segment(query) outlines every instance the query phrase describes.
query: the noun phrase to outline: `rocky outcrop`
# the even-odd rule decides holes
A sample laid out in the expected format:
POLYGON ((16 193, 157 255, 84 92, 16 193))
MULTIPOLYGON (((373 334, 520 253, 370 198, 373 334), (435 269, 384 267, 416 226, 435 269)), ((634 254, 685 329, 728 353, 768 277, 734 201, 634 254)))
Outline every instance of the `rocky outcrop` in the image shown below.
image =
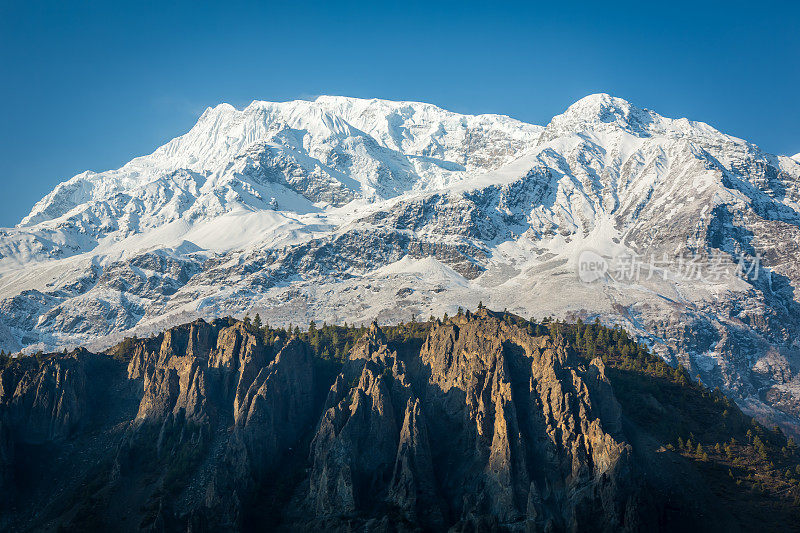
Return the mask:
POLYGON ((307 505, 319 519, 348 517, 363 509, 371 509, 382 502, 379 495, 390 478, 397 448, 399 429, 392 402, 390 377, 382 371, 396 356, 387 349, 385 336, 374 323, 352 350, 348 362, 331 389, 311 447, 312 466, 310 475, 307 505))
POLYGON ((186 326, 167 330, 164 334, 158 350, 150 352, 143 346, 138 346, 134 357, 128 365, 128 376, 133 379, 142 379, 144 392, 137 416, 141 420, 161 420, 169 414, 176 415, 181 412, 187 419, 200 423, 210 415, 208 401, 209 387, 207 370, 209 357, 212 348, 211 339, 211 326, 201 321, 186 326))
POLYGON ((314 414, 314 384, 312 356, 307 346, 294 338, 276 345, 265 345, 262 338, 241 322, 196 322, 166 331, 155 349, 149 349, 144 342, 133 349, 134 355, 128 366, 128 376, 143 383, 143 394, 135 421, 130 430, 125 455, 130 457, 143 447, 154 426, 159 427, 159 454, 165 457, 171 455, 204 455, 213 447, 214 459, 208 464, 202 477, 206 482, 186 504, 184 511, 194 518, 223 527, 235 527, 239 520, 240 494, 252 489, 262 476, 279 462, 283 454, 306 432, 314 414), (175 439, 165 440, 163 435, 179 435, 175 439), (222 435, 216 434, 228 427, 222 435))
MULTIPOLYGON (((284 457, 308 430, 315 414, 313 361, 308 347, 293 337, 278 351, 273 361, 262 365, 264 350, 242 331, 222 330, 215 361, 230 371, 239 364, 239 378, 233 400, 232 425, 224 442, 218 444, 218 453, 208 472, 209 481, 191 514, 189 519, 222 528, 240 528, 242 519, 242 504, 268 474, 278 468, 284 457), (239 354, 230 348, 239 345, 239 354)), ((231 382, 223 377, 223 382, 231 382)))
MULTIPOLYGON (((104 493, 135 493, 139 506, 154 516, 135 525, 169 528, 186 520, 236 527, 240 518, 235 500, 252 490, 310 428, 319 411, 315 408, 313 359, 307 345, 294 338, 266 346, 261 336, 240 322, 221 320, 211 323, 200 321, 170 329, 153 339, 129 340, 110 352, 115 356, 78 351, 68 355, 46 356, 42 362, 30 358, 14 361, 0 372, 0 486, 14 486, 21 481, 13 478, 14 457, 52 447, 67 446, 59 460, 71 465, 79 465, 87 454, 97 457, 97 466, 72 475, 95 475, 104 493), (87 450, 73 449, 74 443, 88 440, 87 450), (89 435, 101 435, 106 444, 95 442, 89 435), (173 498, 178 492, 184 495, 178 503, 173 498)), ((74 480, 61 477, 59 491, 65 491, 74 480)))
POLYGON ((418 524, 431 529, 442 529, 446 523, 441 500, 439 498, 426 423, 419 399, 408 399, 398 445, 394 469, 388 492, 388 501, 399 509, 403 517, 411 523, 418 524))
POLYGON ((281 529, 295 531, 640 531, 730 528, 711 492, 693 488, 691 498, 684 497, 684 481, 701 486, 703 478, 676 457, 655 453, 654 439, 625 416, 602 359, 581 359, 560 335, 536 336, 525 322, 483 310, 432 324, 423 341, 412 328, 387 334, 375 323, 365 330, 342 362, 315 358, 310 344, 297 337, 284 338, 231 319, 189 323, 150 339, 131 339, 105 354, 73 353, 12 361, 0 371, 0 488, 10 496, 1 502, 0 530, 94 529, 184 531, 281 529))
POLYGON ((300 504, 316 527, 348 529, 354 521, 366 524, 392 512, 408 524, 435 529, 451 526, 464 531, 490 526, 524 530, 555 528, 559 530, 633 530, 652 519, 635 495, 644 489, 635 476, 630 447, 622 430, 620 409, 599 359, 587 364, 570 354, 564 344, 545 337, 536 337, 483 311, 476 316, 459 317, 433 330, 422 345, 418 358, 403 361, 390 347, 375 324, 351 351, 351 358, 331 389, 327 405, 312 444, 308 492, 300 504))
POLYGON ((273 466, 283 452, 299 439, 314 415, 313 374, 312 356, 307 346, 293 337, 278 353, 271 363, 260 369, 246 390, 241 379, 234 404, 234 437, 243 444, 250 459, 250 467, 262 471, 273 466))
POLYGON ((46 441, 62 440, 68 437, 84 422, 87 405, 87 379, 86 366, 88 362, 80 352, 67 357, 49 359, 40 365, 26 361, 0 372, 0 415, 17 436, 27 442, 38 443, 46 441))

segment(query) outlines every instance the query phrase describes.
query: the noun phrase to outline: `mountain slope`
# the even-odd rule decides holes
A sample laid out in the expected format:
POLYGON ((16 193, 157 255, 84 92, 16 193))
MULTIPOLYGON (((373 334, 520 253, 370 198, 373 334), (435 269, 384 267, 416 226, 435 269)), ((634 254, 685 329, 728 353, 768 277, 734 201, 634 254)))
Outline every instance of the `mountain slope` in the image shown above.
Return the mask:
POLYGON ((385 328, 313 327, 299 335, 232 319, 186 324, 149 339, 130 339, 102 355, 84 351, 3 362, 0 377, 1 480, 4 492, 0 525, 4 530, 60 529, 175 530, 408 530, 440 529, 673 531, 691 529, 784 531, 796 523, 799 461, 796 444, 744 417, 732 402, 695 384, 616 329, 595 325, 529 322, 515 316, 480 310, 440 321, 408 323, 385 328))
POLYGON ((709 385, 719 386, 750 412, 797 430, 800 411, 800 308, 796 291, 800 282, 800 163, 791 158, 767 154, 748 142, 724 134, 703 123, 665 117, 602 93, 581 99, 543 128, 495 115, 461 116, 427 104, 332 97, 284 103, 255 102, 241 112, 225 104, 207 110, 189 133, 115 171, 77 175, 39 202, 19 226, 0 233, 0 341, 6 349, 29 351, 88 343, 103 348, 131 333, 148 334, 191 319, 258 311, 273 323, 390 320, 454 311, 458 303, 474 307, 481 301, 528 316, 582 317, 624 326, 670 363, 683 365, 709 385), (613 272, 593 285, 578 282, 580 254, 587 249, 606 257, 613 272), (638 257, 644 274, 626 279, 619 258, 638 257), (734 275, 741 262, 745 276, 734 275))

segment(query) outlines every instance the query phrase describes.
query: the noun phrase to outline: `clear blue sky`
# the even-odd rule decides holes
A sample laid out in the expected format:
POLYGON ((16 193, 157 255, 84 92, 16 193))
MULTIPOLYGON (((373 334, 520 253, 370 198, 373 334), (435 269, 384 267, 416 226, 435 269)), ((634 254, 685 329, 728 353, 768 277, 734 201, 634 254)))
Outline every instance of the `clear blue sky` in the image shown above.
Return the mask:
POLYGON ((755 142, 768 151, 784 154, 800 153, 800 9, 795 3, 747 2, 514 3, 433 2, 301 2, 269 3, 219 2, 104 2, 0 0, 0 185, 0 226, 14 225, 53 185, 81 171, 113 169, 188 130, 205 107, 225 101, 242 107, 254 99, 285 100, 327 94, 427 101, 461 113, 501 113, 542 125, 574 101, 590 93, 608 92, 672 117, 686 116, 755 142))

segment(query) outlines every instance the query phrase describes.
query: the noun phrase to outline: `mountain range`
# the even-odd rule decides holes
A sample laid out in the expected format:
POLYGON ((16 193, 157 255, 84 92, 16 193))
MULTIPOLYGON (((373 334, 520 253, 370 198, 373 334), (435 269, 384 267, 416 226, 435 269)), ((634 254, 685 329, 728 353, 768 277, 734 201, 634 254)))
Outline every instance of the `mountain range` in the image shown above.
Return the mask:
POLYGON ((207 109, 189 132, 114 171, 82 173, 57 186, 15 227, 0 230, 0 347, 7 351, 47 351, 84 345, 99 350, 135 335, 146 336, 194 319, 258 313, 271 324, 395 322, 485 305, 527 317, 554 317, 622 326, 671 365, 683 365, 695 379, 734 398, 744 411, 796 434, 800 429, 800 166, 797 157, 776 156, 700 122, 669 118, 603 93, 579 100, 544 126, 527 124, 501 115, 459 115, 429 104, 323 96, 313 101, 254 102, 241 111, 226 104, 207 109), (608 268, 591 283, 580 277, 581 259, 588 250, 608 268), (625 257, 637 262, 635 271, 623 271, 625 257))

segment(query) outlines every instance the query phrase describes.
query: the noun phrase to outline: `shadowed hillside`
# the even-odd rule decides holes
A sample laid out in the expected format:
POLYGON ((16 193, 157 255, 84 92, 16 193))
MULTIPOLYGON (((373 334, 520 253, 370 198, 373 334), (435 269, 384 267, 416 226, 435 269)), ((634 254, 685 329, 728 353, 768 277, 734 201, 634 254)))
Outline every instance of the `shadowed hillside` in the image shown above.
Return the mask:
POLYGON ((0 361, 0 483, 3 495, 0 529, 11 531, 108 528, 120 530, 205 531, 232 528, 241 530, 514 531, 792 530, 797 529, 800 463, 796 444, 776 429, 762 428, 719 392, 706 389, 681 369, 673 369, 621 330, 594 324, 527 321, 517 316, 480 309, 453 316, 382 327, 313 325, 307 330, 268 327, 261 319, 201 321, 175 327, 151 339, 129 339, 102 354, 79 351, 0 361))

